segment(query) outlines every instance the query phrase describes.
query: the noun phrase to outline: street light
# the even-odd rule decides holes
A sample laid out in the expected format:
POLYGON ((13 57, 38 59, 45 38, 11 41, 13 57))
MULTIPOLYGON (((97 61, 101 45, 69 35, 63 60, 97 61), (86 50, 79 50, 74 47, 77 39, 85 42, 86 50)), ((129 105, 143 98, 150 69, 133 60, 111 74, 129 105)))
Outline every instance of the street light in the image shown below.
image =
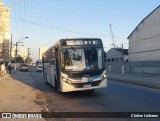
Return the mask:
POLYGON ((16 47, 15 60, 15 71, 17 67, 16 68, 17 58, 17 49, 18 43, 24 43, 22 42, 21 41, 21 40, 29 38, 30 37, 26 37, 21 39, 17 42, 16 43, 13 47, 16 46, 16 47))
POLYGON ((26 37, 21 39, 17 42, 20 42, 21 40, 29 38, 30 37, 26 37))

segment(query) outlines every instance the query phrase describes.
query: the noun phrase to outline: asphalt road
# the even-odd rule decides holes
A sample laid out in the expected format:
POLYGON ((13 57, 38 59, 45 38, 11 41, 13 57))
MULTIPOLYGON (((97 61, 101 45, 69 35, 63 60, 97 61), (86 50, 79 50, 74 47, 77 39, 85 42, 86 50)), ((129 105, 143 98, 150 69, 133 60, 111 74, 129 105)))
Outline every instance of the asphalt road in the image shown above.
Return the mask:
MULTIPOLYGON (((40 92, 37 96, 40 98, 46 99, 45 100, 48 108, 50 112, 160 112, 160 90, 153 89, 127 84, 111 81, 108 82, 108 87, 100 89, 97 89, 94 93, 80 92, 73 92, 65 93, 61 94, 57 93, 53 87, 49 85, 47 85, 43 79, 42 74, 41 72, 36 72, 34 68, 30 68, 30 72, 19 72, 27 75, 32 77, 34 81, 31 85, 30 83, 29 85, 35 87, 33 88, 39 89, 41 93, 40 92)), ((89 119, 80 118, 79 121, 92 121, 96 120, 97 121, 101 120, 108 121, 108 120, 115 121, 115 120, 122 121, 130 121, 134 120, 144 121, 157 120, 157 121, 160 119, 150 118, 129 118, 123 119, 121 118, 117 119, 105 118, 107 119, 99 118, 87 118, 89 119)), ((56 118, 55 120, 61 121, 62 120, 67 121, 69 120, 74 121, 78 119, 66 119, 56 118)), ((45 119, 48 120, 52 120, 54 119, 45 119)))

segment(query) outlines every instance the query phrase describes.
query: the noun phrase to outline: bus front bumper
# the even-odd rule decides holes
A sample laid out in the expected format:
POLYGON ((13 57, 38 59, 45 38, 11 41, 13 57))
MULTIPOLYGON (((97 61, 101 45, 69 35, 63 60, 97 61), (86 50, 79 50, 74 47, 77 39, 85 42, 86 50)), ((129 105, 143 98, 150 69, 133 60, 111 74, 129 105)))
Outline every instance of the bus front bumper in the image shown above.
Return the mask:
POLYGON ((103 79, 105 80, 100 80, 91 82, 81 83, 75 83, 69 84, 65 82, 62 81, 63 85, 62 83, 63 87, 62 85, 61 90, 63 92, 65 92, 80 91, 91 90, 99 88, 102 88, 107 87, 107 78, 103 79))

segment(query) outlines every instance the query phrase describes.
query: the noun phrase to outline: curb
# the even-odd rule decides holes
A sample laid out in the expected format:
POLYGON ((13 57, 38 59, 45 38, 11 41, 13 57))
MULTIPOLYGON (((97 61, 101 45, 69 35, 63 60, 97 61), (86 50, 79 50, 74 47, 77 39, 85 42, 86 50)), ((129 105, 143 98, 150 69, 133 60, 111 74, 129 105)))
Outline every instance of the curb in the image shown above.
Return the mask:
POLYGON ((13 72, 12 74, 8 74, 1 78, 0 79, 1 80, 6 79, 4 78, 10 77, 16 73, 18 71, 13 72))
POLYGON ((160 84, 156 84, 151 82, 151 83, 146 82, 142 80, 132 80, 124 79, 120 79, 109 77, 108 76, 108 80, 115 81, 123 83, 131 84, 145 87, 156 89, 160 89, 160 84))

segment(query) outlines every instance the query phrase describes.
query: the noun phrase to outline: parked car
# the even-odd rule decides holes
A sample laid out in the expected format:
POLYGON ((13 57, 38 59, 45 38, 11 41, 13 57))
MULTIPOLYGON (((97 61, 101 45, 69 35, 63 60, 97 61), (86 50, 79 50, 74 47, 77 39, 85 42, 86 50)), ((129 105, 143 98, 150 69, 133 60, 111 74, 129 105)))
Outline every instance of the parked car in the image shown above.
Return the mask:
POLYGON ((29 67, 27 64, 24 63, 20 65, 19 70, 22 71, 28 71, 29 67))

